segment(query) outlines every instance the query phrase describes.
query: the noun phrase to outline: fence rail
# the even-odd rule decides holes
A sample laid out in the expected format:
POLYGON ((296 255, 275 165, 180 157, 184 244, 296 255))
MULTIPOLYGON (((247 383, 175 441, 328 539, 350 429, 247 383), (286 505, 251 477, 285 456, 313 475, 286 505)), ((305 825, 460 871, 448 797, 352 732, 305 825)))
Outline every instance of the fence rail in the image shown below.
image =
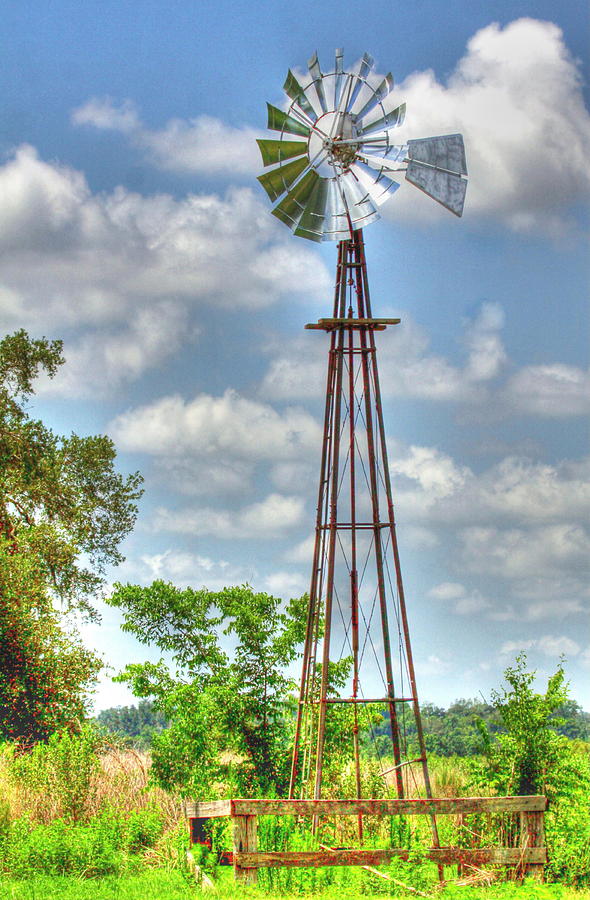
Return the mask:
POLYGON ((257 816, 262 815, 330 816, 360 815, 390 816, 401 815, 462 815, 476 813, 520 813, 520 847, 477 848, 439 847, 412 850, 411 858, 420 857, 439 863, 480 866, 489 865, 520 866, 525 873, 541 879, 546 858, 544 839, 544 813, 547 798, 537 795, 525 796, 379 800, 375 799, 353 800, 295 800, 239 799, 187 802, 185 809, 191 825, 191 840, 201 842, 204 823, 210 818, 231 817, 233 821, 233 851, 232 858, 236 881, 256 882, 259 867, 292 866, 381 865, 397 858, 408 859, 410 852, 402 848, 378 849, 328 849, 308 851, 257 851, 257 816))

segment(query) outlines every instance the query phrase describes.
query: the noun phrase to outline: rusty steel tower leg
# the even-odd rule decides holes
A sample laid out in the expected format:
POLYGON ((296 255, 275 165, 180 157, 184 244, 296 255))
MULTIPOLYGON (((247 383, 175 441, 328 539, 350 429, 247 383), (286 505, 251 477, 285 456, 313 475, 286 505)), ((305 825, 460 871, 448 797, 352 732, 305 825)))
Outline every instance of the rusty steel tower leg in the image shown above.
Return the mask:
MULTIPOLYGON (((432 797, 411 646, 405 596, 401 571, 376 354, 375 333, 400 320, 372 318, 362 232, 357 230, 349 240, 340 242, 332 317, 306 327, 329 332, 330 338, 322 453, 309 603, 290 782, 290 796, 322 798, 326 757, 326 730, 331 712, 341 703, 352 704, 351 746, 357 799, 363 796, 359 733, 362 729, 361 710, 388 710, 393 763, 392 771, 397 796, 403 798, 412 764, 420 764, 426 795, 432 797), (351 696, 338 696, 330 681, 330 663, 336 662, 335 640, 348 646, 351 663, 351 696), (377 666, 370 665, 369 698, 363 691, 373 616, 379 655, 371 642, 377 666), (410 760, 405 739, 405 720, 409 716, 414 726, 419 754, 410 760), (375 696, 374 678, 377 669, 382 673, 383 691, 375 696), (392 655, 392 636, 395 643, 397 666, 392 655)), ((434 846, 439 846, 435 819, 432 824, 434 846)), ((362 840, 363 824, 359 815, 359 836, 362 840)))

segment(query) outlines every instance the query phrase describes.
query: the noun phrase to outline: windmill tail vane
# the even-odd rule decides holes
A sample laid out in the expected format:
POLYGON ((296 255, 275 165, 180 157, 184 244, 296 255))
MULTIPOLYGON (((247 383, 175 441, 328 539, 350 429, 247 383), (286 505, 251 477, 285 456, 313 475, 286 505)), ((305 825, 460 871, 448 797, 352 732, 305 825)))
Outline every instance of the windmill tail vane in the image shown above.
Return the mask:
POLYGON ((313 241, 342 240, 379 218, 378 208, 399 188, 402 177, 456 215, 462 216, 465 198, 467 169, 462 135, 453 134, 410 140, 402 144, 394 143, 393 132, 404 122, 406 107, 404 103, 394 105, 394 78, 390 73, 380 80, 373 72, 373 59, 365 53, 355 71, 344 72, 342 51, 336 50, 334 70, 322 72, 316 53, 308 63, 308 74, 302 84, 290 69, 283 88, 290 102, 286 112, 268 103, 268 128, 278 134, 277 138, 258 141, 266 172, 258 178, 274 205, 272 213, 291 228, 296 235, 313 241))

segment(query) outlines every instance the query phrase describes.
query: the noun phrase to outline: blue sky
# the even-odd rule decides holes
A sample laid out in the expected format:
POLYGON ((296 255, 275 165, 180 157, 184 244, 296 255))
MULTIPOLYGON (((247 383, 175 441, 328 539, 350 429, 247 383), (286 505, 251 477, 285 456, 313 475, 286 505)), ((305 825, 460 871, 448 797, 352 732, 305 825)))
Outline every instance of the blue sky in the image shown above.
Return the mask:
MULTIPOLYGON (((394 72, 399 100, 407 100, 406 138, 461 131, 465 136, 470 181, 464 218, 456 220, 405 183, 365 235, 374 311, 401 316, 403 325, 380 336, 380 358, 402 557, 421 698, 443 703, 490 690, 521 647, 543 676, 565 655, 575 697, 589 709, 589 507, 588 219, 590 126, 587 82, 588 16, 583 2, 417 2, 413 4, 270 3, 120 2, 5 3, 0 82, 0 326, 64 339, 68 364, 54 382, 41 384, 34 411, 62 431, 108 432, 118 445, 121 468, 142 470, 147 488, 136 530, 125 546, 127 561, 111 579, 149 582, 155 577, 210 588, 243 581, 286 597, 306 591, 319 455, 325 342, 302 327, 330 310, 336 245, 316 246, 295 237, 272 217, 256 176, 261 170, 254 138, 265 134, 265 102, 283 103, 282 86, 288 67, 303 67, 315 49, 327 68, 341 45, 349 68, 367 50, 381 73, 394 72)), ((117 616, 106 608, 102 626, 84 626, 84 637, 114 665, 144 658, 146 651, 121 634, 117 616)), ((128 701, 126 690, 103 681, 98 706, 128 701)))

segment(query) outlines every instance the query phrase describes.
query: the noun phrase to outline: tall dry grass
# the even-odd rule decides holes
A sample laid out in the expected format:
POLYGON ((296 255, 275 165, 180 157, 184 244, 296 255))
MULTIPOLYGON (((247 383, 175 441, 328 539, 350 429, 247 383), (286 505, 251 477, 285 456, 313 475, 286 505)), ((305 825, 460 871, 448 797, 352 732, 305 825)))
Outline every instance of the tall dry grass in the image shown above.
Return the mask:
MULTIPOLYGON (((108 807, 117 813, 127 813, 155 805, 162 811, 167 828, 172 828, 184 820, 183 807, 180 797, 169 793, 149 783, 150 756, 132 749, 123 749, 113 746, 106 749, 98 755, 96 764, 89 775, 84 797, 79 798, 84 819, 92 818, 108 807)), ((37 779, 29 773, 20 771, 12 749, 6 748, 0 754, 0 799, 11 820, 28 814, 34 823, 46 824, 58 818, 67 817, 67 796, 56 780, 52 790, 51 771, 37 779)))

